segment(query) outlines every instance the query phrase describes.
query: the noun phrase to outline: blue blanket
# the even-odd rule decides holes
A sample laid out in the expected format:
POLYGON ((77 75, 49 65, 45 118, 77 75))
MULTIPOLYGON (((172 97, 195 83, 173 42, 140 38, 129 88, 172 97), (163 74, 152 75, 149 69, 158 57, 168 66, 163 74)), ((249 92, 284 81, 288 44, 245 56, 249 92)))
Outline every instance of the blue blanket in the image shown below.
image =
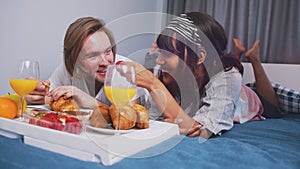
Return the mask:
POLYGON ((109 168, 114 168, 118 169, 127 168, 135 169, 146 168, 156 169, 157 168, 208 168, 212 169, 217 168, 243 168, 247 169, 262 168, 300 168, 300 115, 289 115, 279 119, 269 119, 262 121, 256 121, 243 124, 236 124, 233 129, 218 137, 210 139, 206 141, 198 138, 189 138, 182 136, 178 136, 140 153, 139 155, 145 155, 160 151, 161 148, 169 145, 175 141, 181 140, 178 144, 166 152, 155 156, 143 158, 127 158, 111 166, 104 166, 99 163, 82 161, 27 145, 23 144, 21 139, 12 139, 0 136, 0 168, 6 169, 15 168, 24 168, 28 169, 47 168, 65 169, 70 168, 94 169, 109 168))

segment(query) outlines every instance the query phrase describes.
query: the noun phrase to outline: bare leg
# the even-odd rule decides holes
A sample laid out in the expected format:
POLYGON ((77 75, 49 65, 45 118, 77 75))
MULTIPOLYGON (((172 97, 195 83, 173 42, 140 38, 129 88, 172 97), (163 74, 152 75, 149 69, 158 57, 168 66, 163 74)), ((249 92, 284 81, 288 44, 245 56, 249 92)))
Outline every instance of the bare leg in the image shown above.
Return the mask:
POLYGON ((245 56, 248 58, 252 65, 255 77, 256 83, 257 92, 265 99, 273 105, 278 108, 279 108, 279 104, 277 96, 265 72, 260 60, 260 52, 259 48, 260 46, 260 42, 258 39, 254 44, 252 48, 246 52, 245 56))
POLYGON ((240 60, 241 56, 246 50, 242 43, 239 39, 235 38, 233 38, 234 47, 233 50, 233 57, 239 60, 240 60))

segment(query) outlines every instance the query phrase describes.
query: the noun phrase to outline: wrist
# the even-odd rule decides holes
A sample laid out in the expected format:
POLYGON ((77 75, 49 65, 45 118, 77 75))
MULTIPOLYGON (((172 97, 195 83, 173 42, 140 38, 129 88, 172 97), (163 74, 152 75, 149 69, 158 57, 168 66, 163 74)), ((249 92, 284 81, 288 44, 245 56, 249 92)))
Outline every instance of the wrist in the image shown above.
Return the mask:
POLYGON ((148 91, 150 92, 154 91, 158 89, 161 89, 161 85, 163 85, 160 80, 153 75, 151 79, 150 77, 150 82, 151 82, 149 86, 148 91))

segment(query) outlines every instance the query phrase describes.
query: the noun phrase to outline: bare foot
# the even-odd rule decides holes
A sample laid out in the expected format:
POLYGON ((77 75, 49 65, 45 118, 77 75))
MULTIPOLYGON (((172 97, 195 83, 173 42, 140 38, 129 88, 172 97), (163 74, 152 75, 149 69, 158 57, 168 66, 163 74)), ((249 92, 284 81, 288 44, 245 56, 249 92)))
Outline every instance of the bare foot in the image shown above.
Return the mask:
POLYGON ((246 50, 242 43, 239 39, 235 38, 233 38, 234 45, 233 52, 233 57, 239 60, 240 60, 242 53, 244 53, 246 50))
POLYGON ((251 49, 248 50, 245 55, 250 61, 251 63, 258 62, 260 63, 261 62, 260 59, 260 41, 258 40, 256 40, 251 49))

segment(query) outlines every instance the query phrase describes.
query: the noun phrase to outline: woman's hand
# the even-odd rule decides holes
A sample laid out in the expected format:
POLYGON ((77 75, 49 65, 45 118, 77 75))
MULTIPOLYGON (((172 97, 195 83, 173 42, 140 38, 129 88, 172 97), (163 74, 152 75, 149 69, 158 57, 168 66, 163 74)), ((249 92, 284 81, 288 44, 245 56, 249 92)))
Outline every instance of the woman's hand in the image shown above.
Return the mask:
MULTIPOLYGON (((26 96, 25 98, 28 104, 44 104, 45 97, 47 94, 46 88, 43 84, 42 86, 42 82, 39 82, 37 86, 34 91, 33 91, 26 96)), ((46 80, 43 82, 49 83, 51 83, 47 80, 46 80)))
POLYGON ((98 107, 99 104, 100 106, 100 102, 95 99, 95 98, 84 92, 76 87, 72 86, 59 86, 48 93, 48 96, 51 97, 52 100, 56 100, 60 97, 64 97, 66 99, 72 97, 75 99, 80 106, 86 108, 90 108, 92 109, 98 107))
POLYGON ((178 124, 179 128, 180 134, 183 134, 189 137, 199 137, 199 136, 206 139, 210 138, 212 134, 209 130, 206 129, 204 125, 201 124, 194 120, 193 120, 187 123, 191 125, 187 125, 183 123, 185 121, 181 118, 180 118, 170 121, 171 120, 167 118, 163 120, 166 122, 168 122, 178 124))
POLYGON ((200 124, 197 124, 195 125, 191 128, 188 130, 186 135, 189 137, 199 137, 199 136, 206 139, 210 138, 212 134, 210 131, 205 128, 206 127, 200 124))
POLYGON ((147 70, 144 66, 138 63, 134 62, 122 62, 121 64, 129 65, 134 67, 135 68, 136 76, 136 85, 140 87, 145 88, 149 91, 151 92, 152 88, 154 84, 159 81, 154 75, 151 71, 147 70))

